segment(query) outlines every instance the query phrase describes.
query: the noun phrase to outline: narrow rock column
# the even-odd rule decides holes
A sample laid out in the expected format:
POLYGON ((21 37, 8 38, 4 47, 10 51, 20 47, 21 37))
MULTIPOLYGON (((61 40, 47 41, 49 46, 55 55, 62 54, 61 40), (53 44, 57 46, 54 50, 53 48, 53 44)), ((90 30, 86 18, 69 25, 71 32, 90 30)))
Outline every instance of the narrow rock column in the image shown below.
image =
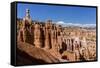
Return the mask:
POLYGON ((39 23, 37 23, 35 24, 34 35, 34 45, 37 47, 41 48, 42 44, 41 39, 41 34, 40 27, 39 23))
POLYGON ((66 40, 67 46, 67 50, 68 52, 68 47, 69 49, 68 44, 68 38, 66 40))
POLYGON ((20 33, 19 33, 21 38, 23 42, 27 42, 28 43, 33 44, 33 41, 31 37, 32 37, 31 34, 31 29, 32 19, 31 19, 29 10, 27 8, 26 12, 26 16, 23 18, 22 25, 24 27, 21 28, 20 33))
POLYGON ((73 38, 71 39, 72 45, 72 51, 76 50, 75 49, 74 44, 74 39, 73 38))
POLYGON ((70 44, 70 38, 68 39, 69 41, 68 40, 69 46, 69 50, 70 52, 70 47, 71 49, 70 44))
POLYGON ((45 47, 43 48, 48 49, 52 48, 51 43, 51 20, 48 20, 45 25, 45 47))
POLYGON ((63 37, 62 29, 61 25, 57 25, 56 28, 57 26, 57 38, 58 50, 62 49, 62 45, 63 37))
POLYGON ((50 47, 49 42, 49 33, 47 29, 45 29, 45 49, 49 49, 49 45, 50 47))
POLYGON ((19 41, 24 42, 25 42, 25 37, 23 28, 21 28, 18 33, 17 40, 17 41, 21 42, 19 41))
POLYGON ((67 38, 66 36, 65 40, 66 40, 65 44, 66 42, 66 52, 68 49, 67 38))
POLYGON ((32 24, 31 27, 31 33, 32 35, 31 36, 33 44, 34 46, 34 28, 35 24, 32 24))
POLYGON ((80 41, 79 38, 80 37, 75 37, 74 46, 75 46, 75 50, 80 48, 79 47, 80 42, 78 41, 80 41))
POLYGON ((70 51, 72 51, 72 47, 71 38, 68 40, 70 40, 69 44, 70 42, 70 51))
POLYGON ((51 34, 51 41, 52 49, 55 49, 56 43, 57 45, 56 38, 56 30, 54 29, 52 29, 51 34))
POLYGON ((68 49, 66 50, 70 51, 70 41, 68 37, 67 42, 68 49))

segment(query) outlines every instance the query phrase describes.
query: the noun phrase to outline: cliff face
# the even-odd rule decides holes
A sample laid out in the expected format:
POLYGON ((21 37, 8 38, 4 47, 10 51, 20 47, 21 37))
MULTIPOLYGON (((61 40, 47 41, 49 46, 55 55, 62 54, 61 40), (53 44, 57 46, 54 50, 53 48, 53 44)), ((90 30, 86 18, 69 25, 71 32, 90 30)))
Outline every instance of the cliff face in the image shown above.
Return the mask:
MULTIPOLYGON (((81 31, 82 29, 79 30, 79 32, 74 29, 71 28, 63 29, 64 28, 60 26, 56 26, 54 23, 53 25, 51 20, 49 20, 45 23, 40 23, 37 21, 31 22, 31 24, 26 21, 22 21, 22 22, 24 26, 23 26, 18 30, 17 41, 17 42, 21 42, 25 43, 24 45, 23 43, 24 47, 26 45, 26 43, 32 45, 30 46, 34 46, 34 49, 37 48, 44 50, 49 53, 57 59, 59 59, 59 60, 66 56, 66 59, 65 57, 63 61, 59 61, 62 62, 65 60, 68 61, 82 61, 80 60, 85 61, 92 60, 96 59, 96 50, 95 37, 91 42, 91 37, 93 37, 96 35, 91 36, 93 35, 88 36, 86 32, 85 31, 81 31)), ((47 60, 46 58, 45 61, 47 60)))

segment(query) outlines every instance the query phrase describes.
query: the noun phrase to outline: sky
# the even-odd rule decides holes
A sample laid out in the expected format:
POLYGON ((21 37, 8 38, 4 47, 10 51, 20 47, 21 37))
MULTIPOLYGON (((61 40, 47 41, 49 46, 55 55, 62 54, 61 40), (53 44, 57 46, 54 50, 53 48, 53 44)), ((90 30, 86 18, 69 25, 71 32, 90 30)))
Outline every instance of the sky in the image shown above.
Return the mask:
POLYGON ((55 22, 58 22, 60 24, 68 24, 66 23, 70 24, 74 24, 81 25, 79 24, 83 25, 84 24, 89 25, 87 24, 95 25, 96 23, 96 8, 86 7, 69 6, 62 6, 56 5, 58 6, 54 5, 46 5, 40 4, 42 5, 37 4, 39 5, 35 4, 30 4, 18 3, 17 6, 17 18, 23 18, 25 17, 25 13, 26 9, 29 9, 30 11, 30 15, 33 21, 34 20, 45 21, 49 19, 50 19, 55 22))

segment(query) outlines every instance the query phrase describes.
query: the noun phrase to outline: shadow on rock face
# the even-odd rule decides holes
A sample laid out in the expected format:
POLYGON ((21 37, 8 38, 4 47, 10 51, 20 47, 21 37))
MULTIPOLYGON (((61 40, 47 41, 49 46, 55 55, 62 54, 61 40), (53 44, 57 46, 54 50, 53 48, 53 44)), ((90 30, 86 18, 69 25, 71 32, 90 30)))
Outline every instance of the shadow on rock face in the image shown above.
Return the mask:
POLYGON ((15 64, 20 65, 32 65, 30 64, 34 65, 41 64, 46 64, 47 62, 43 60, 39 59, 37 59, 29 55, 23 51, 22 51, 17 48, 17 63, 15 64))
POLYGON ((17 60, 16 64, 20 66, 23 65, 34 65, 45 64, 52 63, 56 63, 60 62, 59 59, 58 59, 52 55, 47 51, 40 48, 34 47, 33 45, 26 43, 22 42, 18 42, 16 52, 17 52, 16 57, 16 62, 17 60))

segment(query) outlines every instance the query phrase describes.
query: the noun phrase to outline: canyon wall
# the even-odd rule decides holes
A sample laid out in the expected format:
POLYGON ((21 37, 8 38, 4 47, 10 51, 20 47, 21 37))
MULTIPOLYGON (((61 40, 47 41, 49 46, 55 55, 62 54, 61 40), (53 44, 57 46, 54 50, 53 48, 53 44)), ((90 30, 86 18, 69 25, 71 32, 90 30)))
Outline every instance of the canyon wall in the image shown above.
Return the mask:
POLYGON ((35 47, 40 48, 49 52, 54 56, 60 59, 62 58, 67 60, 70 61, 72 61, 87 60, 91 59, 91 55, 93 60, 94 59, 96 58, 96 32, 94 31, 89 30, 81 28, 76 28, 64 27, 60 25, 55 24, 51 21, 53 20, 47 20, 46 22, 32 21, 32 19, 31 19, 29 14, 29 10, 26 11, 26 16, 21 20, 22 19, 17 20, 17 40, 18 42, 22 41, 20 42, 25 42, 34 46, 35 47), (66 56, 65 58, 63 57, 66 56))

